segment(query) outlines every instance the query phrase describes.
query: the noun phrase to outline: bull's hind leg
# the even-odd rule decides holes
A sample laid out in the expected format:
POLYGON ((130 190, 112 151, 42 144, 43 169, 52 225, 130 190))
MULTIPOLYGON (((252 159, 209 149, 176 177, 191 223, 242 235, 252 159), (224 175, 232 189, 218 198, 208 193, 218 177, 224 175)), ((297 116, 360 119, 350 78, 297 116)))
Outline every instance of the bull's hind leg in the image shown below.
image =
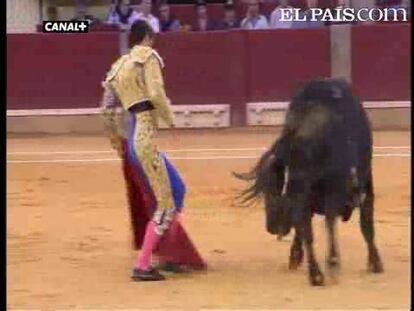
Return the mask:
POLYGON ((337 281, 340 269, 340 258, 337 241, 336 236, 335 226, 336 222, 336 215, 331 215, 327 212, 326 218, 326 222, 328 237, 328 255, 326 259, 326 263, 327 271, 330 277, 333 281, 337 281))
POLYGON ((290 250, 289 265, 289 269, 291 270, 295 270, 303 263, 304 253, 302 242, 302 238, 299 231, 295 229, 295 236, 290 250))
POLYGON ((360 209, 360 227, 363 235, 368 247, 368 268, 370 272, 377 273, 382 273, 384 269, 381 259, 374 240, 375 235, 374 226, 374 203, 373 182, 371 174, 367 184, 366 191, 366 195, 365 199, 362 203, 360 209))
MULTIPOLYGON (((340 268, 340 257, 338 245, 336 235, 336 225, 338 213, 338 206, 345 206, 345 193, 335 192, 332 188, 327 196, 325 204, 326 222, 326 226, 328 238, 328 253, 326 259, 327 269, 330 276, 334 280, 336 280, 338 276, 340 268)), ((345 187, 339 184, 338 189, 345 189, 345 187)))

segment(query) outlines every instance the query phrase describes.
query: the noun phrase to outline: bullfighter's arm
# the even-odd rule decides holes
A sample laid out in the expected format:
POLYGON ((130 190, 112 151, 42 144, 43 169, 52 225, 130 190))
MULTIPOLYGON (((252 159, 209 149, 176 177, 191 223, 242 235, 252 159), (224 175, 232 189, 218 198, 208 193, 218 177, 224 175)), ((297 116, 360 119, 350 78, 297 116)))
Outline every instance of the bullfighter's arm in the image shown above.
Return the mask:
POLYGON ((148 96, 151 102, 154 106, 160 118, 163 119, 168 126, 173 126, 173 115, 171 111, 169 98, 166 95, 164 87, 164 83, 159 60, 155 56, 151 56, 144 64, 144 71, 145 83, 147 87, 148 92, 148 96))
POLYGON ((117 97, 115 93, 110 86, 110 85, 104 82, 103 84, 104 90, 101 102, 101 106, 104 125, 104 131, 108 136, 110 140, 112 146, 118 153, 120 156, 122 153, 122 137, 121 132, 118 125, 116 121, 116 111, 117 97))

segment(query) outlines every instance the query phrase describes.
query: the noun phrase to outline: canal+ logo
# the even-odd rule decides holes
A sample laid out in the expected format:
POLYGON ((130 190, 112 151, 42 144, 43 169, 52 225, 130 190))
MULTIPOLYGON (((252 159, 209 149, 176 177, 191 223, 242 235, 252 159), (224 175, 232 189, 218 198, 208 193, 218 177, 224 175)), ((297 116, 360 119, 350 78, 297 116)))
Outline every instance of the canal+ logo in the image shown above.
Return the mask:
POLYGON ((46 33, 87 33, 89 29, 89 22, 87 21, 44 21, 43 24, 43 32, 46 33))

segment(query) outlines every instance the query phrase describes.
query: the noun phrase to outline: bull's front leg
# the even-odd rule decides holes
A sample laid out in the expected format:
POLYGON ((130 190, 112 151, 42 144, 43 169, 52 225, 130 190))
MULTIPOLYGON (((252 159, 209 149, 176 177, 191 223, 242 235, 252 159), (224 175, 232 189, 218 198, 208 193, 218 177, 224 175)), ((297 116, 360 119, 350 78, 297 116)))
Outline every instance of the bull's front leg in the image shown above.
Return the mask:
POLYGON ((299 231, 295 228, 295 236, 290 250, 289 265, 289 269, 291 270, 295 270, 303 263, 304 253, 302 242, 302 238, 299 231))
POLYGON ((303 216, 303 220, 301 226, 297 229, 302 230, 301 232, 305 245, 308 263, 308 268, 309 278, 311 285, 316 286, 324 286, 324 276, 320 269, 319 265, 316 260, 313 244, 312 218, 311 207, 306 207, 306 209, 303 216))
POLYGON ((384 270, 383 264, 375 243, 374 218, 374 199, 373 186, 372 173, 370 173, 369 179, 365 188, 366 192, 366 196, 363 201, 360 210, 360 227, 364 238, 367 244, 368 248, 368 268, 370 272, 375 273, 382 273, 384 270))

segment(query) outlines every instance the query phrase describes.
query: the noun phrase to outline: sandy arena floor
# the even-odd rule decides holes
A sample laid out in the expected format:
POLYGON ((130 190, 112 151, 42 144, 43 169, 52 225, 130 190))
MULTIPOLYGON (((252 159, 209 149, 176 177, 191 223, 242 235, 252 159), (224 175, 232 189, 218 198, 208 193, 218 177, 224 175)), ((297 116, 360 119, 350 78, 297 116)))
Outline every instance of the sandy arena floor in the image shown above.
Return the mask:
MULTIPOLYGON (((194 310, 203 309, 318 309, 408 309, 410 288, 410 136, 409 132, 375 132, 375 146, 374 173, 375 177, 377 242, 385 265, 386 273, 382 275, 371 275, 365 272, 367 252, 358 225, 358 213, 354 214, 351 223, 339 226, 339 239, 342 258, 342 271, 339 284, 330 284, 322 289, 309 287, 304 266, 294 273, 287 269, 289 239, 279 242, 264 230, 264 214, 261 206, 246 208, 236 206, 233 201, 234 195, 245 185, 231 177, 231 171, 247 171, 255 162, 254 156, 261 153, 259 148, 268 146, 278 134, 276 129, 225 130, 162 132, 159 139, 162 149, 167 150, 186 181, 189 189, 184 224, 211 268, 207 272, 173 276, 161 283, 133 283, 129 278, 135 254, 131 249, 130 230, 124 185, 119 161, 104 137, 78 136, 48 136, 8 137, 7 195, 7 263, 8 281, 7 296, 9 309, 40 309, 44 310, 73 309, 117 310, 121 309, 194 310)), ((325 248, 324 222, 320 217, 314 220, 317 253, 320 263, 324 264, 325 248)))

